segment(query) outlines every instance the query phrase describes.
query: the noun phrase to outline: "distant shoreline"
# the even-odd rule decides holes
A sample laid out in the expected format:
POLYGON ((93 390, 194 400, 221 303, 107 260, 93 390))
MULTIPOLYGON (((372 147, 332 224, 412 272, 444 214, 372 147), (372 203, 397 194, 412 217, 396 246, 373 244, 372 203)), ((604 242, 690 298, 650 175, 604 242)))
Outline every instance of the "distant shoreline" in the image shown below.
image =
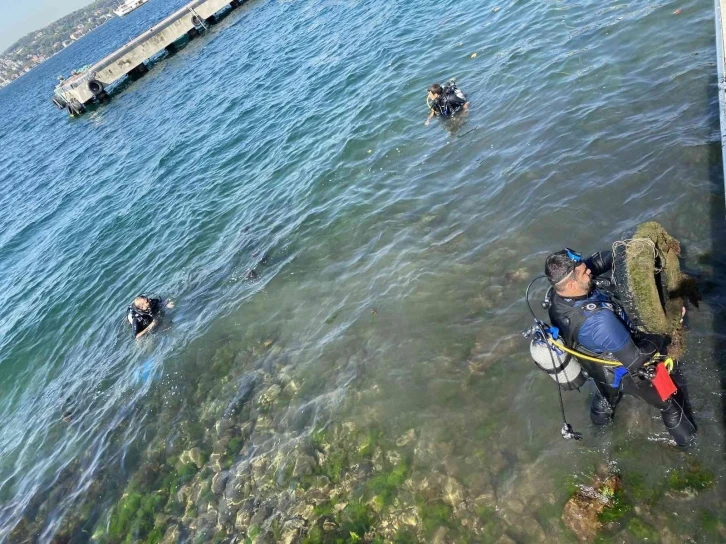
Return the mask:
POLYGON ((98 0, 83 8, 77 10, 38 30, 29 33, 13 44, 0 55, 0 88, 7 86, 32 70, 86 35, 92 32, 116 16, 113 12, 118 0, 98 0))

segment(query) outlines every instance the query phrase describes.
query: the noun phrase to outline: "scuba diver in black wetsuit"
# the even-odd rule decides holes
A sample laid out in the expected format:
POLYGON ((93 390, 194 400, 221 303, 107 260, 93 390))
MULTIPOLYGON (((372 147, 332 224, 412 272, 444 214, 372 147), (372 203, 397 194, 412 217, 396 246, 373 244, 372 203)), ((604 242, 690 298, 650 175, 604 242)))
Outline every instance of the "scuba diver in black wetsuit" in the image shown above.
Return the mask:
POLYGON ((580 254, 569 249, 565 249, 547 256, 545 274, 552 286, 545 301, 549 306, 549 317, 567 347, 589 356, 619 362, 623 366, 608 366, 581 359, 580 364, 594 382, 597 391, 591 406, 591 419, 597 425, 606 425, 612 421, 615 409, 623 394, 632 395, 659 409, 666 428, 679 446, 688 446, 694 441, 697 428, 692 418, 684 390, 680 387, 664 401, 651 381, 653 377, 651 359, 671 342, 667 336, 640 333, 634 329, 620 304, 604 289, 594 287, 593 278, 611 271, 613 260, 612 251, 596 253, 584 261, 580 254))
POLYGON ((127 319, 131 325, 136 339, 153 330, 158 324, 162 315, 162 311, 164 307, 173 308, 173 301, 169 300, 165 305, 160 298, 153 298, 143 295, 138 295, 129 306, 127 310, 127 319))
POLYGON ((457 88, 453 80, 449 84, 442 86, 437 83, 430 85, 428 89, 427 101, 430 111, 429 115, 425 122, 425 126, 429 124, 431 119, 435 116, 450 117, 459 111, 468 109, 468 100, 464 93, 457 88))

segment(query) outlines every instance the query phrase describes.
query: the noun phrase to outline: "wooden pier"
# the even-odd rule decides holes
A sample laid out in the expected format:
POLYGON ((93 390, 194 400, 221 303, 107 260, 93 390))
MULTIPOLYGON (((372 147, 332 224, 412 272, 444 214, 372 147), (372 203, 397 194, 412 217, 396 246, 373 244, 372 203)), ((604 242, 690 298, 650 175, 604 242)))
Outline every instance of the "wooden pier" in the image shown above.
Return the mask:
POLYGON ((194 0, 152 27, 147 31, 81 73, 60 82, 54 91, 53 102, 57 107, 67 110, 71 115, 81 115, 85 110, 87 105, 93 102, 103 103, 109 99, 108 88, 125 77, 139 77, 148 72, 148 60, 165 51, 174 52, 177 43, 186 38, 193 39, 205 31, 210 25, 214 24, 222 13, 238 7, 242 4, 242 0, 194 0))

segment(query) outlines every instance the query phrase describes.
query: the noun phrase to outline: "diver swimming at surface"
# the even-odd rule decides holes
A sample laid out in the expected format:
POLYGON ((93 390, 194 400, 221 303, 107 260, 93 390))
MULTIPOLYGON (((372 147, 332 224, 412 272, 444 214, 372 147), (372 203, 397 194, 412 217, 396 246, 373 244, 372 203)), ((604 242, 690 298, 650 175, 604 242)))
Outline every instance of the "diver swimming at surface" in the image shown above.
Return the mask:
POLYGON ((430 85, 427 90, 427 104, 430 110, 429 115, 425 121, 425 125, 429 125, 431 119, 435 116, 439 116, 445 118, 451 117, 461 110, 467 110, 469 102, 466 96, 455 84, 452 79, 451 82, 443 86, 437 83, 430 85))
POLYGON ((168 299, 165 304, 161 298, 154 298, 144 295, 139 295, 132 301, 127 310, 127 319, 131 326, 136 339, 137 339, 150 332, 158 325, 162 317, 164 308, 174 308, 174 302, 168 299))
POLYGON ((666 428, 679 446, 687 446, 694 441, 697 428, 688 409, 688 401, 682 387, 677 387, 671 381, 674 392, 664 399, 655 384, 656 366, 651 364, 654 356, 664 352, 670 341, 669 336, 643 333, 636 331, 617 299, 603 288, 594 287, 593 278, 611 271, 613 264, 613 251, 597 252, 584 261, 579 253, 567 248, 548 256, 544 272, 552 287, 549 304, 549 317, 567 347, 585 355, 578 361, 593 381, 597 391, 591 406, 591 420, 597 425, 605 425, 611 422, 617 405, 624 394, 634 396, 659 409, 666 428), (613 361, 611 365, 593 363, 597 358, 613 361))

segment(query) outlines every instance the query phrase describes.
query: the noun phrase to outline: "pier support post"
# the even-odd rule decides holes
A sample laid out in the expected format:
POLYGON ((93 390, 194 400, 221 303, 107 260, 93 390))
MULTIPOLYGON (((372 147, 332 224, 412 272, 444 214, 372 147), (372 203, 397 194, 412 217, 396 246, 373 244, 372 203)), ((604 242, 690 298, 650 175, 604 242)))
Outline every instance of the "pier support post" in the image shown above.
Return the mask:
POLYGON ((78 99, 73 98, 68 104, 68 111, 72 117, 78 116, 84 113, 85 109, 84 105, 77 100, 78 99))
POLYGON ((129 72, 128 71, 128 76, 133 79, 137 79, 148 73, 149 69, 143 62, 135 67, 129 72))
POLYGON ((213 25, 217 23, 217 19, 215 15, 213 15, 205 19, 205 24, 209 25, 213 25))
POLYGON ((230 5, 231 8, 234 9, 238 8, 241 4, 239 0, 232 0, 229 5, 230 5))
POLYGON ((178 49, 175 43, 169 43, 165 48, 165 49, 170 56, 178 51, 178 49))

